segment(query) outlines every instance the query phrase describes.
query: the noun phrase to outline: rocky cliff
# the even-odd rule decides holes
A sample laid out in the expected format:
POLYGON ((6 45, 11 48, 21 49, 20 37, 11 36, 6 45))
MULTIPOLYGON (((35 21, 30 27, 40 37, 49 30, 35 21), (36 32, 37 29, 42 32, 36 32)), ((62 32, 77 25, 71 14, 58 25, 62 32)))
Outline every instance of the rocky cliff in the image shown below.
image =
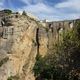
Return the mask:
POLYGON ((8 16, 6 16, 1 18, 2 22, 1 26, 0 27, 0 80, 35 80, 34 74, 32 70, 35 63, 35 59, 37 54, 41 54, 44 57, 49 51, 53 46, 53 45, 58 39, 61 32, 61 31, 64 32, 66 28, 66 24, 70 28, 69 24, 70 25, 72 26, 70 22, 72 21, 58 22, 54 22, 46 23, 44 27, 43 25, 44 24, 40 22, 35 20, 34 19, 29 17, 30 16, 25 16, 17 14, 12 14, 8 16))
POLYGON ((32 69, 35 63, 35 58, 38 53, 40 53, 44 56, 45 53, 47 53, 47 49, 48 39, 47 35, 46 30, 41 24, 42 23, 38 22, 35 20, 27 16, 17 15, 14 16, 10 15, 5 17, 4 17, 1 19, 5 22, 3 23, 5 24, 1 25, 0 30, 0 80, 19 80, 17 79, 22 80, 35 80, 34 75, 32 71, 32 69))

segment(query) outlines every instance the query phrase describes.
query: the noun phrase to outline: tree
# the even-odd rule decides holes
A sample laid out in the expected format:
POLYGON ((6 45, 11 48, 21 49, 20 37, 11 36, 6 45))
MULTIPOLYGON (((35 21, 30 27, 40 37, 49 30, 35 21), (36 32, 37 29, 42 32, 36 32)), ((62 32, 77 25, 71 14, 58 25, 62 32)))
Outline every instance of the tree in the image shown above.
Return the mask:
POLYGON ((27 14, 24 10, 22 14, 22 15, 27 16, 27 14))
POLYGON ((8 9, 5 9, 1 11, 5 12, 3 13, 11 14, 12 12, 12 11, 8 9))

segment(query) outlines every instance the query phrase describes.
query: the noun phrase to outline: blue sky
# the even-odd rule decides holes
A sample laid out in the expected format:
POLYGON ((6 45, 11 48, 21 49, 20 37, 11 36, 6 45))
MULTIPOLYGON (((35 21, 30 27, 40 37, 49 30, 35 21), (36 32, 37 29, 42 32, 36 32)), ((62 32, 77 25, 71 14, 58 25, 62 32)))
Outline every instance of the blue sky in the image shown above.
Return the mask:
POLYGON ((54 20, 58 20, 71 19, 75 19, 80 18, 80 0, 0 0, 0 9, 8 8, 13 10, 16 11, 22 12, 24 10, 27 12, 29 12, 36 16, 40 19, 54 20))

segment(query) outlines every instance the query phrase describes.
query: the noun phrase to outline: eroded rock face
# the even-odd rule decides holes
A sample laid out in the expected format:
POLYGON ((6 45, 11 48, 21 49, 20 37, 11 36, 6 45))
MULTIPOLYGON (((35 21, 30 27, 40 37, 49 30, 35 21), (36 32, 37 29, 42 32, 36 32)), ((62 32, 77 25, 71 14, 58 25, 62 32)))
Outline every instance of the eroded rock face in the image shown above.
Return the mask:
POLYGON ((34 80, 34 77, 32 73, 32 69, 35 63, 35 58, 37 54, 37 45, 34 44, 38 44, 36 42, 36 30, 38 26, 35 21, 29 19, 23 16, 22 16, 18 18, 11 18, 11 23, 12 21, 13 26, 3 26, 4 28, 3 35, 0 39, 0 61, 7 57, 8 58, 10 58, 6 61, 2 61, 2 63, 0 63, 1 64, 3 64, 0 67, 0 80, 7 80, 10 76, 14 76, 16 75, 20 76, 19 79, 22 80, 34 80))
POLYGON ((48 43, 49 36, 48 38, 48 33, 45 28, 42 27, 42 29, 40 26, 39 30, 38 34, 39 34, 38 38, 39 36, 39 54, 43 56, 41 57, 44 57, 48 51, 48 47, 49 41, 48 43))
POLYGON ((11 80, 35 80, 35 79, 33 71, 33 67, 35 63, 36 59, 36 55, 38 54, 42 55, 43 58, 46 54, 47 54, 49 49, 52 44, 53 40, 52 41, 53 35, 52 37, 52 32, 48 30, 46 26, 42 26, 42 23, 39 22, 27 16, 20 16, 20 15, 16 17, 15 18, 16 14, 15 16, 10 16, 8 17, 7 15, 7 23, 11 23, 6 25, 6 24, 2 27, 0 29, 1 30, 0 33, 1 34, 0 39, 0 80, 7 80, 11 78, 13 79, 11 80))

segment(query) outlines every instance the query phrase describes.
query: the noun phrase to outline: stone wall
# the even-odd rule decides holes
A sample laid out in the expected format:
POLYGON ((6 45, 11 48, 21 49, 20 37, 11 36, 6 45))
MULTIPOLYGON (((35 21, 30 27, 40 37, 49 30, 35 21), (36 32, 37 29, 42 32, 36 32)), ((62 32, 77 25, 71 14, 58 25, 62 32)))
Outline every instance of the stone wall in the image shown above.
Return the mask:
POLYGON ((76 19, 78 20, 72 20, 58 21, 50 22, 46 22, 46 26, 48 29, 49 43, 49 48, 52 48, 54 44, 55 46, 56 42, 57 40, 58 42, 62 39, 65 34, 65 32, 69 31, 67 30, 75 29, 76 25, 76 23, 75 25, 76 21, 80 21, 80 19, 76 19), (62 33, 63 36, 61 36, 62 33))

